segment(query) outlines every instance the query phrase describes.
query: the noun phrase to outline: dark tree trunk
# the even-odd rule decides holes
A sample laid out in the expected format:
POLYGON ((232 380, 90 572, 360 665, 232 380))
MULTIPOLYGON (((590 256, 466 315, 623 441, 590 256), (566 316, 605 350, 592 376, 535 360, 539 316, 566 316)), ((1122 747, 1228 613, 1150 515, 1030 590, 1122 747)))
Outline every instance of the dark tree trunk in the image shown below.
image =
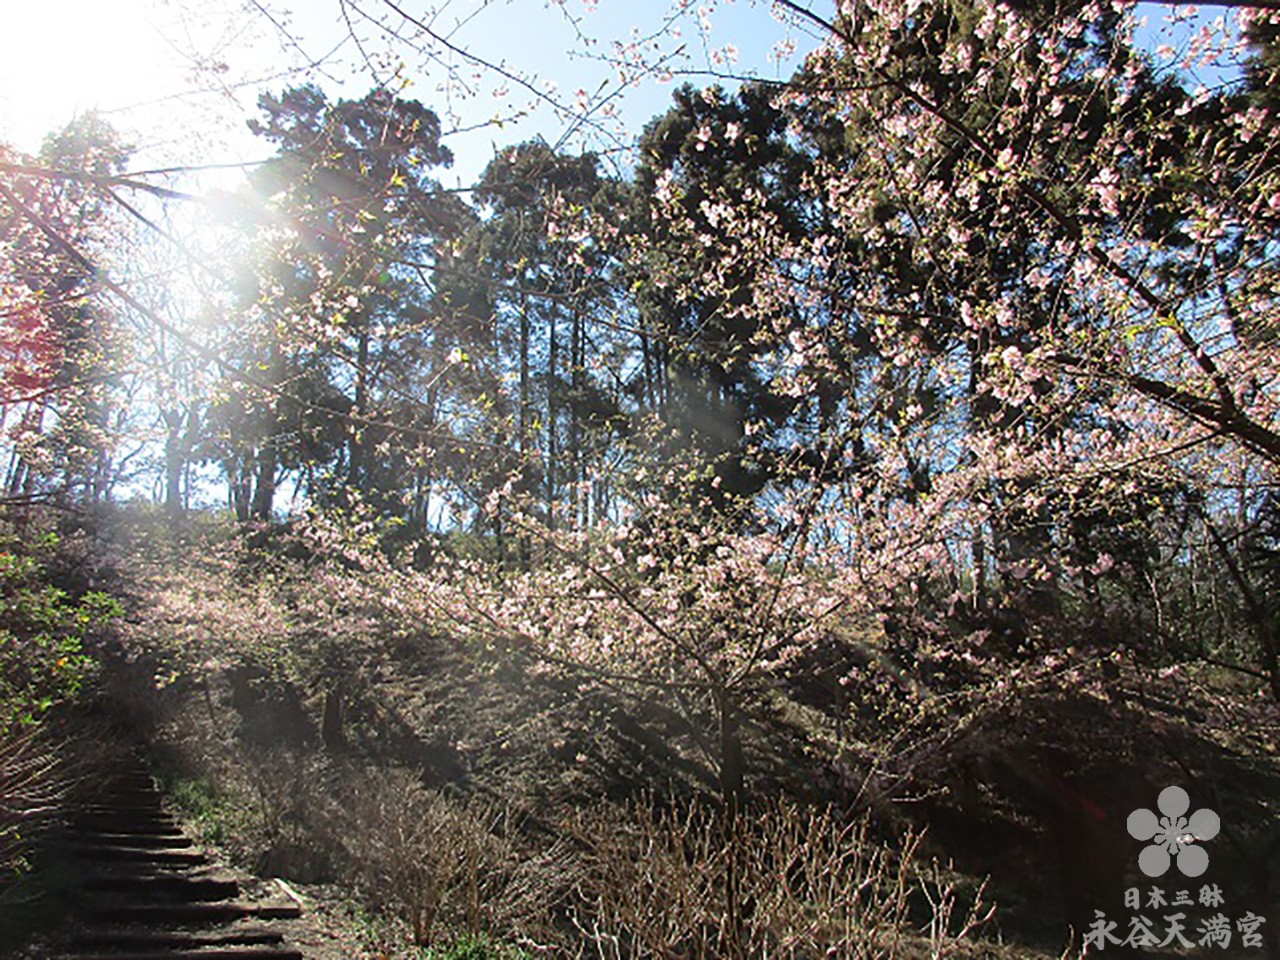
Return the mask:
POLYGON ((743 957, 742 943, 743 913, 741 885, 742 837, 740 828, 744 783, 743 761, 736 704, 728 691, 720 689, 714 693, 719 722, 720 778, 727 857, 724 889, 726 918, 722 948, 726 957, 743 957))
POLYGON ((325 747, 331 750, 341 750, 345 745, 345 706, 343 693, 340 685, 334 685, 325 694, 321 727, 321 736, 325 747))
POLYGON ((548 387, 547 457, 546 472, 546 494, 548 514, 548 526, 550 530, 555 530, 557 526, 555 512, 557 493, 557 461, 559 453, 557 431, 559 409, 558 350, 556 315, 553 310, 550 317, 547 383, 548 387))
POLYGON ((180 428, 175 415, 165 414, 167 430, 165 449, 165 511, 171 517, 181 516, 184 511, 183 492, 183 479, 186 465, 180 428))
POLYGON ((237 521, 242 524, 247 523, 251 515, 252 490, 248 464, 242 461, 238 461, 228 469, 229 487, 228 491, 232 509, 237 521))
MULTIPOLYGON (((517 448, 519 452, 518 468, 521 479, 520 492, 525 494, 533 485, 529 451, 537 445, 531 444, 529 435, 531 411, 530 382, 530 347, 531 325, 527 298, 522 290, 520 297, 519 350, 519 395, 517 448)), ((527 535, 520 532, 516 539, 517 558, 520 569, 527 570, 531 559, 531 546, 527 535)), ((496 520, 499 540, 501 540, 500 515, 496 520)))
POLYGON ((581 495, 581 484, 583 480, 582 427, 581 429, 583 357, 583 324, 581 310, 574 310, 571 331, 569 419, 570 469, 570 496, 572 524, 580 530, 586 525, 583 507, 587 499, 581 495))
POLYGON ((258 469, 252 502, 251 515, 254 519, 265 521, 271 520, 276 486, 276 454, 273 446, 267 445, 260 450, 258 462, 258 469))
MULTIPOLYGON (((354 412, 357 416, 368 417, 368 383, 367 368, 369 356, 369 335, 363 332, 358 339, 355 378, 354 412)), ((355 426, 351 435, 348 469, 348 482, 353 489, 365 491, 367 469, 364 428, 360 426, 355 426)))

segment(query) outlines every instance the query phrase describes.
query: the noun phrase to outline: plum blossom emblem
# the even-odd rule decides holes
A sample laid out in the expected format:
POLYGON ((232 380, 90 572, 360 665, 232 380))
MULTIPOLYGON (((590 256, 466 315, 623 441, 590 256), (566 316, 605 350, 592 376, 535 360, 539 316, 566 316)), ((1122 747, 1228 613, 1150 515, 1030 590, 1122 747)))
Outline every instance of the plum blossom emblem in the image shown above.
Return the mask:
POLYGON ((1160 793, 1157 804, 1161 816, 1146 808, 1140 808, 1129 814, 1127 828, 1130 835, 1139 841, 1153 841, 1139 854, 1139 867, 1146 876, 1159 877, 1166 873, 1174 858, 1180 872, 1189 877, 1199 877, 1207 869, 1209 858, 1206 850, 1195 842, 1211 840, 1220 831, 1220 817, 1215 811, 1205 808, 1198 809, 1187 817, 1190 802, 1187 792, 1178 786, 1169 786, 1160 793))

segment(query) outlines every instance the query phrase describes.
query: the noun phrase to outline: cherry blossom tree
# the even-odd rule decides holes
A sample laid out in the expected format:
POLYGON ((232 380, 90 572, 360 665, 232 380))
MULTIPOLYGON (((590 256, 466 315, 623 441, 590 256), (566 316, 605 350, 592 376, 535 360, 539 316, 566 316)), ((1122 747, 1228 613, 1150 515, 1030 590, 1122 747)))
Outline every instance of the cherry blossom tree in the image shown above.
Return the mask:
MULTIPOLYGON (((1043 644, 1043 626, 1096 592, 1097 578, 1140 579, 1144 572, 1104 548, 1089 556, 1090 529, 1143 525, 1134 503, 1158 505, 1170 490, 1212 504, 1243 486, 1261 490, 1274 476, 1278 444, 1276 352, 1273 343, 1278 170, 1274 160, 1276 128, 1244 82, 1219 91, 1189 90, 1132 41, 1137 17, 1132 4, 1022 7, 912 3, 844 4, 831 20, 788 2, 789 14, 826 30, 827 42, 777 100, 791 112, 795 138, 813 138, 816 169, 802 184, 818 228, 797 237, 760 191, 724 191, 706 201, 719 211, 702 289, 748 328, 771 324, 752 357, 784 395, 813 399, 839 385, 842 428, 831 449, 854 469, 823 492, 828 538, 842 547, 850 602, 903 616, 959 613, 981 644, 1003 625, 1013 649, 1043 644), (831 122, 843 127, 843 152, 822 151, 831 122)), ((1226 57, 1237 43, 1225 28, 1193 39, 1183 57, 1196 62, 1226 57)), ((693 246, 706 230, 677 203, 665 204, 666 228, 693 246)), ((1264 630, 1257 638, 1264 671, 1275 679, 1275 641, 1264 630)), ((1241 10, 1236 25, 1247 26, 1268 15, 1241 10)))
POLYGON ((6 487, 9 496, 29 496, 57 488, 94 500, 103 498, 112 479, 110 460, 112 444, 109 390, 123 348, 112 313, 98 296, 93 267, 76 249, 102 249, 113 225, 110 201, 92 180, 117 173, 129 154, 111 127, 91 113, 48 138, 39 158, 24 158, 6 149, 0 157, 5 167, 0 184, 0 225, 4 246, 0 332, 4 419, 10 443, 6 487))

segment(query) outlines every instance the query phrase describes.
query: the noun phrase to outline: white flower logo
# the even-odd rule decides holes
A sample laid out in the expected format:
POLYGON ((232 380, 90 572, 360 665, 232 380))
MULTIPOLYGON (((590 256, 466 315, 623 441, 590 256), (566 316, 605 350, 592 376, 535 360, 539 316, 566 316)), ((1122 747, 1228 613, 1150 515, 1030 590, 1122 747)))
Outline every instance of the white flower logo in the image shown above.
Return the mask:
POLYGON ((1139 857, 1139 867, 1146 876, 1159 877, 1166 873, 1174 856, 1180 872, 1189 877, 1199 877, 1208 868, 1209 856, 1205 849, 1194 843, 1212 839, 1220 831, 1220 819, 1217 813, 1207 808, 1198 809, 1188 819, 1185 815, 1190 805, 1188 794, 1181 787, 1169 786, 1160 793, 1157 805, 1162 816, 1142 807, 1131 813, 1126 823, 1130 835, 1141 841, 1154 840, 1153 844, 1144 848, 1139 857))

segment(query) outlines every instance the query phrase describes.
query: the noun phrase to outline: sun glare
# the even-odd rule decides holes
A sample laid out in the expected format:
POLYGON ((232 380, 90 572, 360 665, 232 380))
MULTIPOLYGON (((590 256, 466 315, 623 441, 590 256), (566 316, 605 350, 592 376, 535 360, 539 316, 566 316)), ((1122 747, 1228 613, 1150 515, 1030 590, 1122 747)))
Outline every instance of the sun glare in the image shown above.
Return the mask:
POLYGON ((98 109, 109 114, 125 111, 160 95, 168 77, 180 78, 180 58, 157 27, 159 7, 151 0, 56 0, 50 4, 16 3, 6 7, 0 32, 0 139, 27 151, 37 148, 45 135, 87 110, 98 109))

